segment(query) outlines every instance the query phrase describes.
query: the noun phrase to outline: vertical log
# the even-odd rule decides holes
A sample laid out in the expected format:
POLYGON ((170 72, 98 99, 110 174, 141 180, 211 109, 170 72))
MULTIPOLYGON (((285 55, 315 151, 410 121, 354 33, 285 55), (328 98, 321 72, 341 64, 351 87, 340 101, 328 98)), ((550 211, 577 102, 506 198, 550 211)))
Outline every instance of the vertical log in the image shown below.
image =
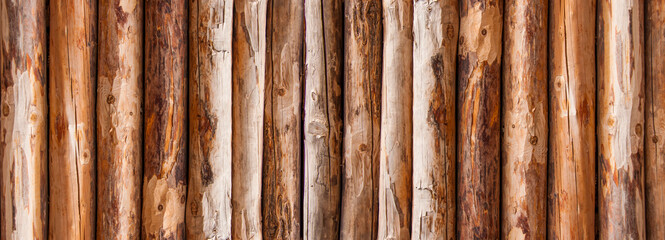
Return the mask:
POLYGON ((49 82, 49 182, 54 184, 49 184, 49 239, 95 239, 96 204, 95 197, 96 179, 95 108, 97 69, 97 2, 90 0, 81 1, 69 0, 52 0, 49 4, 50 11, 49 82))
POLYGON ((267 23, 268 38, 266 75, 264 133, 262 204, 263 230, 264 237, 270 239, 296 239, 301 237, 302 220, 301 185, 301 132, 303 53, 304 27, 304 2, 300 0, 286 0, 280 1, 272 0, 269 7, 267 23))
POLYGON ((381 97, 382 57, 382 44, 383 40, 382 23, 382 0, 346 0, 344 14, 344 99, 343 178, 342 201, 340 235, 342 239, 376 239, 378 224, 378 183, 381 97))
POLYGON ((458 41, 458 117, 457 153, 458 163, 457 195, 458 237, 462 239, 480 238, 485 239, 498 239, 500 235, 499 225, 500 205, 499 166, 500 114, 501 65, 503 0, 462 0, 460 6, 460 37, 458 41))
POLYGON ((505 15, 503 45, 503 92, 502 121, 503 125, 502 146, 502 235, 510 239, 545 239, 546 216, 547 176, 548 105, 547 94, 547 9, 548 5, 546 0, 507 0, 505 7, 505 15))
POLYGON ((145 4, 145 73, 145 137, 142 220, 142 239, 185 239, 185 211, 187 176, 186 144, 187 140, 186 122, 187 106, 187 0, 147 0, 145 4))
POLYGON ((413 27, 414 36, 413 51, 413 171, 413 185, 412 232, 413 238, 424 239, 455 239, 455 178, 455 119, 456 55, 459 25, 459 6, 457 0, 434 1, 415 1, 413 27))
POLYGON ((47 155, 47 104, 46 93, 47 59, 46 46, 47 42, 46 27, 46 0, 0 1, 0 88, 1 110, 0 121, 2 132, 0 139, 0 170, 0 239, 45 239, 47 235, 48 192, 47 155))
POLYGON ((304 187, 303 238, 308 239, 339 239, 340 201, 341 184, 342 118, 342 74, 341 70, 343 26, 342 0, 321 0, 319 1, 305 1, 305 63, 307 67, 305 71, 304 118, 304 152, 305 172, 304 187))
POLYGON ((267 0, 252 1, 248 0, 236 0, 234 4, 233 22, 232 61, 233 112, 232 127, 232 182, 237 183, 232 185, 232 239, 262 239, 261 208, 261 194, 263 143, 264 93, 265 89, 266 57, 266 22, 267 0))
POLYGON ((595 60, 594 45, 596 1, 556 0, 550 1, 549 58, 549 88, 550 102, 549 111, 550 129, 549 133, 548 194, 548 239, 595 239, 595 206, 596 201, 595 180, 596 171, 595 154, 596 147, 595 134, 595 103, 596 99, 595 60))
POLYGON ((643 149, 644 100, 643 9, 644 2, 639 0, 619 0, 615 1, 600 1, 598 13, 598 50, 598 121, 599 181, 599 239, 611 239, 622 238, 645 239, 645 225, 643 149))

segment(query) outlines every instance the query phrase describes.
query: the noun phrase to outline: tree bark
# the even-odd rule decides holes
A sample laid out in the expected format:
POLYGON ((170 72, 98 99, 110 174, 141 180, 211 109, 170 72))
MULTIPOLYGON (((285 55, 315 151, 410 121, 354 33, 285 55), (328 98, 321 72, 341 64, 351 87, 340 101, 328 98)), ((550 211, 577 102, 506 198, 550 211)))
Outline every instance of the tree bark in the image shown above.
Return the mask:
POLYGON ((266 32, 267 0, 252 1, 248 0, 236 0, 234 4, 233 24, 232 59, 233 114, 232 125, 232 182, 241 184, 232 184, 232 239, 262 239, 261 208, 261 195, 263 144, 263 134, 265 91, 266 55, 266 32))
POLYGON ((54 184, 49 184, 49 239, 91 239, 95 238, 96 218, 96 167, 95 106, 97 69, 97 5, 95 1, 54 0, 49 2, 50 21, 49 76, 49 182, 54 184))
POLYGON ((455 239, 455 181, 456 177, 455 166, 455 117, 456 57, 459 23, 459 6, 457 0, 435 1, 415 1, 413 29, 414 34, 413 55, 413 158, 413 185, 412 232, 413 238, 424 239, 455 239))
POLYGON ((315 1, 305 1, 305 63, 307 67, 305 71, 304 118, 304 130, 305 184, 303 221, 304 226, 303 235, 305 239, 339 239, 339 231, 341 191, 342 113, 342 80, 341 63, 342 59, 343 9, 341 0, 325 0, 315 1))
POLYGON ((376 239, 378 224, 378 192, 379 148, 380 134, 382 58, 383 35, 382 26, 382 0, 345 0, 344 27, 344 116, 342 200, 340 235, 342 239, 376 239))
POLYGON ((548 194, 548 239, 595 239, 595 215, 596 199, 595 184, 596 166, 595 115, 596 107, 595 52, 591 51, 594 47, 596 1, 555 0, 550 2, 549 61, 550 129, 549 133, 548 194))
POLYGON ((463 239, 479 238, 488 239, 498 239, 500 235, 500 187, 499 156, 500 124, 501 56, 502 44, 503 0, 462 0, 460 7, 460 34, 458 49, 458 122, 458 150, 457 154, 458 162, 457 194, 458 238, 463 239))
POLYGON ((503 129, 502 152, 502 235, 510 239, 545 239, 546 233, 547 169, 548 111, 547 86, 547 10, 548 5, 547 0, 507 0, 505 8, 505 15, 503 45, 503 95, 502 118, 503 129))
POLYGON ((46 27, 46 0, 18 1, 0 1, 0 92, 1 106, 0 125, 3 134, 0 140, 0 170, 0 239, 45 239, 47 235, 48 194, 47 151, 48 132, 47 127, 47 102, 46 93, 47 59, 46 46, 47 42, 46 27))
POLYGON ((145 67, 146 71, 145 86, 145 163, 143 191, 142 239, 185 239, 185 208, 187 181, 187 161, 186 154, 187 132, 186 128, 187 98, 187 0, 147 0, 145 7, 145 67))
POLYGON ((639 0, 610 1, 600 1, 598 12, 598 50, 598 113, 599 189, 599 233, 600 239, 628 238, 645 239, 645 224, 643 146, 644 100, 643 8, 644 2, 639 0))
POLYGON ((304 27, 304 2, 300 0, 286 0, 282 1, 272 0, 270 4, 268 14, 268 45, 266 54, 268 58, 265 95, 266 99, 264 124, 263 181, 262 195, 263 231, 264 237, 270 239, 296 239, 301 237, 302 220, 301 185, 301 132, 303 53, 304 27))

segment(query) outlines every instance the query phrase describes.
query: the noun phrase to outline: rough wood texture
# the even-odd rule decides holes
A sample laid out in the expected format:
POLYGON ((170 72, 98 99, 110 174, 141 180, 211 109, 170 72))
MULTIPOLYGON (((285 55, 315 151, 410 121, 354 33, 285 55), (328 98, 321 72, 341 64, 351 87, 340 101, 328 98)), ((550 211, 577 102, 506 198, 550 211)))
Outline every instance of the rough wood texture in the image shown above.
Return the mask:
POLYGON ((420 0, 415 2, 413 26, 414 37, 413 52, 413 167, 413 180, 412 235, 414 239, 455 239, 455 181, 456 177, 455 164, 455 124, 456 60, 459 20, 459 6, 457 0, 432 1, 420 0))
POLYGON ((305 2, 305 63, 307 67, 305 71, 304 118, 304 178, 303 238, 308 239, 339 239, 339 229, 341 192, 342 132, 342 73, 341 65, 342 59, 343 15, 342 0, 313 0, 305 2))
POLYGON ((461 239, 479 238, 484 239, 498 239, 500 235, 500 188, 499 183, 500 126, 501 52, 503 0, 462 0, 460 6, 460 37, 458 41, 458 90, 457 94, 458 114, 457 157, 458 161, 457 196, 457 237, 461 239))
POLYGON ((341 239, 376 239, 378 223, 378 185, 381 97, 382 55, 383 37, 382 26, 382 5, 381 0, 347 0, 344 4, 345 8, 344 19, 344 117, 342 199, 340 235, 341 239))
POLYGON ((412 196, 412 108, 413 92, 412 83, 413 35, 412 31, 413 15, 413 0, 383 0, 384 45, 383 54, 383 71, 381 126, 379 185, 379 202, 378 239, 410 239, 412 196))
POLYGON ((49 239, 95 239, 96 217, 96 169, 95 106, 97 71, 97 2, 90 0, 54 0, 49 2, 50 21, 49 70, 49 182, 54 184, 49 184, 49 239))
POLYGON ((231 239, 232 149, 232 30, 233 0, 195 0, 190 3, 190 32, 189 39, 190 46, 189 57, 190 91, 189 95, 190 117, 188 201, 186 205, 187 239, 231 239))
POLYGON ((261 193, 263 146, 263 127, 265 91, 266 55, 266 22, 267 0, 252 1, 248 0, 236 0, 234 4, 233 24, 232 59, 233 103, 232 136, 232 181, 239 184, 232 184, 232 239, 262 239, 261 208, 261 193))
POLYGON ((598 142, 599 180, 598 195, 599 239, 645 239, 644 171, 643 158, 644 94, 643 10, 644 2, 640 0, 617 0, 615 1, 600 1, 598 11, 598 41, 597 45, 598 63, 598 142))
POLYGON ((547 172, 548 108, 547 87, 547 11, 548 5, 547 0, 507 0, 505 4, 503 47, 503 62, 502 149, 502 235, 510 239, 545 239, 546 234, 547 172))
POLYGON ((302 220, 301 183, 302 178, 301 147, 302 83, 303 77, 304 2, 300 0, 288 0, 278 1, 274 0, 270 2, 267 23, 268 35, 265 99, 263 168, 262 205, 263 230, 264 238, 271 239, 296 239, 301 237, 302 220))
POLYGON ((1 171, 0 176, 0 239, 45 239, 47 235, 48 194, 47 151, 47 113, 46 84, 47 80, 46 25, 46 0, 16 1, 6 0, 0 2, 0 94, 2 99, 0 121, 2 132, 0 139, 1 171))
POLYGON ((550 97, 549 114, 549 130, 548 197, 548 213, 547 228, 549 239, 595 239, 595 206, 596 201, 595 180, 596 173, 595 104, 596 99, 595 60, 594 45, 596 1, 552 0, 549 6, 549 27, 549 93, 550 97))
POLYGON ((185 239, 185 210, 187 178, 187 127, 187 101, 187 0, 147 0, 145 4, 145 105, 145 135, 142 224, 142 239, 185 239))

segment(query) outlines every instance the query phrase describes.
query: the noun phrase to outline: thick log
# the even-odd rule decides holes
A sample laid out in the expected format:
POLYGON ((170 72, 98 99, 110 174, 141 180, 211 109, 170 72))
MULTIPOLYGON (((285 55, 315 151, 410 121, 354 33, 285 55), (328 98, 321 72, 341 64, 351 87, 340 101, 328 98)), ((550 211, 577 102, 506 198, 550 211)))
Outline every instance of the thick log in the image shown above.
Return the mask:
POLYGON ((305 63, 307 67, 305 71, 304 118, 304 177, 303 238, 308 239, 339 239, 339 230, 341 191, 342 133, 342 76, 341 67, 342 59, 343 15, 342 0, 323 0, 319 1, 305 1, 305 63))
POLYGON ((99 76, 97 96, 98 183, 97 202, 98 206, 97 219, 97 239, 140 239, 142 166, 143 146, 143 117, 142 113, 143 91, 143 2, 136 0, 127 1, 101 0, 99 22, 99 76))
POLYGON ((596 201, 595 178, 596 174, 595 103, 596 99, 595 52, 589 50, 594 48, 596 1, 554 0, 549 4, 549 40, 549 94, 550 98, 549 113, 549 122, 551 131, 549 131, 548 194, 548 211, 547 230, 548 239, 595 239, 595 205, 596 201))
POLYGON ((340 235, 341 239, 376 239, 378 227, 378 182, 380 129, 382 60, 382 45, 383 41, 382 22, 382 5, 381 0, 347 0, 344 4, 345 8, 344 13, 344 116, 342 200, 340 235))
POLYGON ((49 184, 49 239, 95 239, 96 219, 96 167, 95 108, 97 69, 97 2, 90 0, 83 1, 67 0, 54 0, 49 2, 50 17, 49 74, 49 182, 54 184, 49 184))
POLYGON ((455 239, 455 182, 456 178, 455 163, 455 108, 457 43, 459 26, 459 9, 458 0, 432 1, 415 1, 413 27, 414 37, 413 52, 413 173, 412 237, 419 239, 455 239))
POLYGON ((187 176, 187 131, 186 127, 187 107, 187 0, 147 0, 145 4, 145 105, 145 137, 142 220, 142 239, 185 239, 185 211, 187 176))
POLYGON ((266 32, 267 0, 252 1, 248 0, 236 0, 234 4, 233 22, 232 61, 232 94, 233 98, 232 115, 232 182, 237 183, 232 185, 232 206, 231 231, 233 239, 262 239, 261 208, 261 193, 263 146, 263 122, 264 114, 266 59, 266 32))
POLYGON ((500 235, 500 188, 499 184, 500 178, 499 166, 500 162, 500 116, 501 64, 503 8, 503 0, 462 0, 460 4, 460 37, 458 41, 458 90, 457 94, 458 114, 457 157, 458 161, 457 196, 457 237, 461 239, 481 238, 486 239, 498 239, 500 235))
POLYGON ((598 143, 599 179, 598 195, 599 235, 600 239, 615 239, 622 238, 645 239, 644 170, 643 161, 644 155, 643 150, 644 102, 645 88, 644 90, 643 15, 644 2, 640 0, 618 0, 616 1, 600 1, 598 11, 597 47, 598 71, 598 126, 597 139, 598 143))
POLYGON ((0 126, 2 130, 0 141, 0 216, 0 239, 46 239, 47 235, 48 194, 47 151, 48 141, 47 116, 47 69, 46 0, 16 1, 0 1, 0 93, 1 105, 0 126))
POLYGON ((186 205, 187 239, 231 239, 232 149, 232 30, 233 0, 195 0, 190 2, 189 67, 190 80, 189 95, 190 118, 188 199, 186 205))
POLYGON ((263 169, 262 204, 263 234, 266 239, 296 239, 301 237, 302 219, 302 210, 301 135, 302 94, 304 19, 304 2, 300 0, 285 0, 277 2, 272 2, 268 9, 267 26, 268 36, 265 97, 263 169))
POLYGON ((545 239, 546 234, 547 170, 548 112, 547 85, 547 11, 548 5, 547 0, 507 0, 505 4, 503 48, 503 91, 502 122, 503 126, 502 147, 502 235, 510 239, 545 239))

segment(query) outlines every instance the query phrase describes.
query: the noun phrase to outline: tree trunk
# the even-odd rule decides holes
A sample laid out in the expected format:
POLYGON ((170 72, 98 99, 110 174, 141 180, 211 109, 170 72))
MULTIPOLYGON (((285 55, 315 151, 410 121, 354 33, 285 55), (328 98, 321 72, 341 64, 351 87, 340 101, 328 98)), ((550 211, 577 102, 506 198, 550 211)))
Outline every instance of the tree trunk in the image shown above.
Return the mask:
POLYGON ((415 1, 413 29, 414 34, 413 55, 413 172, 413 203, 412 235, 416 239, 455 239, 455 234, 455 135, 455 117, 456 57, 459 23, 459 6, 457 0, 435 1, 415 1))
POLYGON ((49 239, 95 239, 96 203, 95 199, 96 175, 95 100, 97 72, 97 5, 95 1, 54 0, 49 3, 50 20, 49 71, 49 181, 49 187, 49 239))
POLYGON ((643 160, 644 89, 643 20, 643 0, 618 0, 616 1, 600 1, 598 12, 598 50, 598 112, 599 190, 599 239, 613 239, 620 238, 645 239, 645 220, 643 160))
POLYGON ((594 44, 596 1, 556 0, 550 2, 550 22, 549 69, 550 121, 549 142, 548 186, 549 190, 548 205, 548 239, 595 239, 595 209, 596 205, 595 178, 596 173, 595 110, 596 92, 594 44))
POLYGON ((498 239, 500 235, 500 188, 499 184, 500 178, 499 166, 500 162, 500 111, 502 28, 503 0, 462 0, 460 7, 460 34, 458 50, 458 147, 458 185, 457 202, 458 238, 463 239, 479 238, 488 239, 498 239))
POLYGON ((282 1, 272 0, 268 13, 268 40, 267 54, 268 58, 265 94, 266 98, 264 126, 263 179, 262 197, 263 229, 264 238, 271 239, 296 239, 301 237, 302 212, 301 195, 301 131, 303 52, 304 28, 304 2, 300 0, 286 0, 282 1))
POLYGON ((340 235, 342 239, 376 239, 378 225, 378 182, 380 129, 382 60, 383 33, 382 28, 382 5, 381 0, 345 0, 344 20, 344 118, 342 200, 340 235))
POLYGON ((233 113, 232 126, 232 181, 239 184, 232 184, 232 209, 232 239, 262 239, 261 208, 261 194, 263 143, 263 131, 266 61, 266 20, 267 0, 252 1, 248 0, 236 0, 234 4, 232 53, 233 51, 232 76, 232 109, 233 113))
POLYGON ((503 126, 502 155, 502 235, 510 239, 545 239, 546 233, 547 169, 548 111, 547 86, 547 10, 548 4, 546 0, 507 0, 505 7, 505 23, 503 43, 503 93, 502 122, 503 126))
POLYGON ((147 0, 145 7, 145 67, 146 71, 145 86, 145 165, 143 185, 142 239, 185 239, 185 209, 187 178, 187 133, 186 128, 187 104, 187 0, 147 0))
POLYGON ((342 59, 343 9, 341 0, 305 1, 305 63, 307 67, 305 73, 305 89, 304 100, 305 104, 304 129, 305 185, 303 223, 304 224, 303 235, 304 239, 339 239, 339 230, 341 190, 342 113, 342 80, 341 63, 342 59))
POLYGON ((3 135, 0 139, 1 170, 0 176, 0 239, 45 239, 47 235, 48 194, 47 151, 47 102, 46 93, 47 59, 46 46, 47 42, 46 27, 46 1, 42 0, 0 1, 0 99, 2 99, 0 121, 3 135))

